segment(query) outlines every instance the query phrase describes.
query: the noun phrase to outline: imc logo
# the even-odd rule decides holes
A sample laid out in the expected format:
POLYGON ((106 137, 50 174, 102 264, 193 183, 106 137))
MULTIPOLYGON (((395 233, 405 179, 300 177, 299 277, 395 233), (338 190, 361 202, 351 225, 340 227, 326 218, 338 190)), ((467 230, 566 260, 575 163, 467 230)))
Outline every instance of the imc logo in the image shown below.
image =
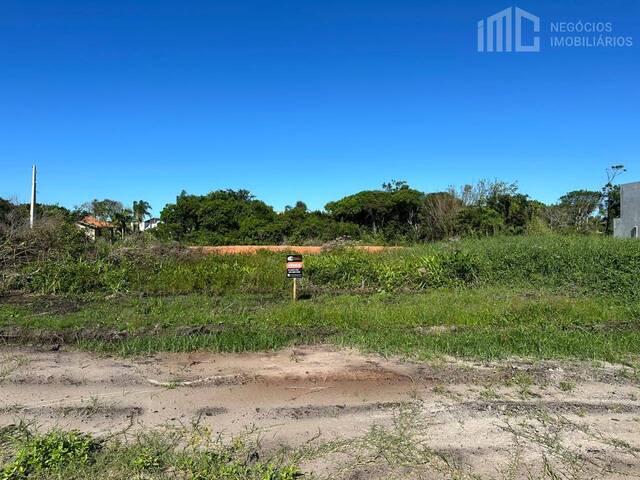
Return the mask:
POLYGON ((532 33, 539 33, 540 29, 540 18, 524 10, 517 7, 509 7, 489 17, 485 20, 480 20, 477 25, 477 51, 480 52, 509 52, 513 51, 513 45, 515 42, 515 52, 540 52, 540 39, 538 35, 532 35, 532 42, 528 44, 523 44, 523 28, 529 25, 532 29, 532 33))

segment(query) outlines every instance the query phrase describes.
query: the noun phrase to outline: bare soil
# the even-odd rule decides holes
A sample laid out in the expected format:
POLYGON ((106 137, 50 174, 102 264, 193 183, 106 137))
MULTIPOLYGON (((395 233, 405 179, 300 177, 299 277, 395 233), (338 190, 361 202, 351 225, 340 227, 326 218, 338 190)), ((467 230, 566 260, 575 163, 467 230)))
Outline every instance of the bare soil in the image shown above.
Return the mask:
POLYGON ((495 478, 523 478, 546 469, 576 478, 626 478, 640 475, 640 391, 637 372, 619 365, 572 362, 466 362, 455 360, 416 362, 362 355, 355 351, 321 346, 281 350, 273 353, 216 354, 202 353, 157 355, 132 359, 104 357, 77 351, 46 351, 33 348, 5 347, 0 351, 0 426, 24 419, 45 428, 74 428, 100 435, 170 425, 187 425, 197 422, 230 437, 259 426, 264 448, 314 446, 325 453, 319 456, 306 456, 301 460, 304 470, 335 478, 462 478, 471 474, 495 478), (388 430, 390 440, 404 438, 418 449, 396 465, 390 455, 372 454, 364 462, 362 450, 378 444, 363 441, 376 427, 388 430), (418 468, 432 468, 428 477, 415 476, 418 468), (398 419, 411 420, 399 429, 398 419))
MULTIPOLYGON (((255 254, 261 251, 304 254, 320 254, 323 250, 323 246, 307 246, 285 245, 233 245, 231 246, 206 246, 190 247, 192 250, 207 254, 255 254)), ((349 247, 359 250, 376 253, 399 247, 392 247, 365 245, 356 245, 349 247)))

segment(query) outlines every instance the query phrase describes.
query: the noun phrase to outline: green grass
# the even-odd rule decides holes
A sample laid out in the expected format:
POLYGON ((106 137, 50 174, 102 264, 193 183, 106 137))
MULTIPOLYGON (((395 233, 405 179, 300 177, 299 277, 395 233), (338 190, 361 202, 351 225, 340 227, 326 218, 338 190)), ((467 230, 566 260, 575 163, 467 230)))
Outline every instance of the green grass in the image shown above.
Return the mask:
POLYGON ((11 289, 55 296, 20 304, 0 303, 0 328, 19 329, 23 338, 51 338, 51 334, 84 348, 128 355, 160 351, 255 351, 297 344, 325 342, 388 354, 402 354, 424 358, 445 355, 479 358, 500 358, 514 355, 548 358, 565 357, 622 361, 639 353, 640 287, 640 242, 599 236, 542 236, 500 237, 425 245, 373 254, 348 249, 305 256, 304 291, 312 296, 308 301, 289 302, 290 282, 284 277, 284 255, 264 252, 253 256, 196 255, 178 251, 163 256, 154 250, 110 250, 94 258, 67 258, 29 265, 12 279, 11 289), (64 313, 67 299, 84 302, 79 311, 64 313))
MULTIPOLYGON (((315 291, 348 292, 421 292, 440 287, 510 285, 533 288, 561 288, 590 294, 640 299, 640 291, 637 287, 637 276, 640 271, 640 242, 594 236, 546 236, 500 237, 433 244, 389 251, 379 254, 348 250, 305 256, 305 275, 308 283, 315 291)), ((164 254, 148 250, 137 252, 116 250, 94 258, 72 257, 29 264, 7 284, 1 284, 0 288, 52 294, 123 293, 141 293, 155 295, 170 295, 196 293, 219 295, 242 293, 281 294, 287 291, 289 284, 284 275, 284 255, 264 252, 257 255, 210 255, 164 254)))
POLYGON ((193 430, 149 431, 138 435, 128 441, 100 439, 74 431, 52 431, 42 434, 33 431, 22 425, 11 425, 0 428, 0 480, 57 479, 81 479, 94 478, 107 479, 140 478, 168 479, 173 478, 235 480, 292 480, 298 477, 298 468, 285 462, 281 455, 274 455, 271 459, 258 461, 256 451, 245 444, 240 437, 226 444, 204 427, 195 426, 193 430))
POLYGON ((47 332, 54 332, 83 348, 123 355, 134 355, 165 351, 193 351, 236 352, 275 349, 290 345, 322 343, 355 347, 368 351, 425 358, 447 355, 488 359, 521 356, 540 358, 579 358, 624 362, 633 360, 640 350, 640 302, 543 290, 516 289, 507 287, 441 288, 420 294, 382 293, 370 295, 320 295, 293 303, 285 296, 242 295, 215 297, 199 294, 181 296, 104 299, 85 303, 79 311, 63 314, 49 314, 34 310, 34 306, 0 305, 0 327, 5 329, 18 328, 24 337, 38 333, 47 338, 47 332))

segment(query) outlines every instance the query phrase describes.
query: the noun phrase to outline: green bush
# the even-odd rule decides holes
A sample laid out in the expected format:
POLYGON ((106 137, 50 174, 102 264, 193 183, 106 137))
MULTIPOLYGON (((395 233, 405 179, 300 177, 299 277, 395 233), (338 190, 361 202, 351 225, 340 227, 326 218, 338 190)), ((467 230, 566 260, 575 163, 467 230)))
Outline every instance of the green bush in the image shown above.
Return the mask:
MULTIPOLYGON (((312 289, 336 291, 420 291, 431 288, 505 284, 517 284, 523 286, 561 288, 633 298, 640 298, 637 279, 640 268, 640 242, 595 236, 542 236, 496 237, 426 245, 377 253, 369 253, 348 248, 305 257, 305 286, 312 289)), ((29 263, 13 281, 12 288, 31 292, 80 294, 93 292, 116 293, 183 294, 197 292, 218 295, 228 293, 283 293, 291 285, 284 275, 284 255, 265 252, 255 255, 186 255, 177 251, 156 251, 151 248, 122 253, 117 250, 94 256, 65 257, 29 263)))
POLYGON ((62 432, 54 431, 42 436, 34 436, 18 449, 15 459, 3 468, 0 474, 0 480, 21 480, 45 472, 57 472, 71 464, 78 465, 85 465, 90 461, 92 453, 96 450, 97 444, 90 436, 76 431, 62 432))
POLYGON ((0 429, 0 447, 8 446, 8 451, 0 450, 0 480, 24 480, 38 478, 179 478, 195 480, 293 480, 303 475, 296 466, 285 462, 281 457, 259 461, 259 454, 240 439, 235 439, 227 445, 218 437, 214 439, 212 432, 205 428, 195 431, 184 431, 174 430, 145 432, 126 442, 117 439, 105 439, 99 444, 89 435, 73 431, 53 431, 44 435, 37 435, 24 426, 13 426, 0 429))

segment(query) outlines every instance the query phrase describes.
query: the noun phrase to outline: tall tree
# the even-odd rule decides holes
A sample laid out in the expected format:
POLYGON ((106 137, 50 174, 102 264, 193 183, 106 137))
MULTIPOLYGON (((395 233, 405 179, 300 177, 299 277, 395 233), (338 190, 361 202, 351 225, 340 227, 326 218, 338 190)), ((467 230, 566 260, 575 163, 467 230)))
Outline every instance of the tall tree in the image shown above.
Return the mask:
POLYGON ((135 219, 139 224, 143 222, 145 218, 150 215, 151 206, 148 202, 143 200, 134 201, 132 210, 135 219))
POLYGON ((277 222, 277 215, 271 207, 256 199, 246 190, 218 190, 202 196, 190 195, 183 191, 177 198, 175 204, 167 204, 161 213, 162 224, 159 233, 179 241, 201 244, 220 244, 277 243, 280 239, 277 222))
POLYGON ((95 199, 80 206, 81 210, 89 213, 99 219, 107 221, 114 221, 115 215, 123 210, 123 204, 120 202, 115 200, 107 199, 101 200, 95 199))
POLYGON ((421 229, 421 238, 430 241, 436 241, 445 239, 453 236, 456 231, 456 218, 463 205, 462 201, 449 192, 436 192, 427 194, 424 198, 423 204, 419 214, 421 229))
POLYGON ((559 206, 561 210, 565 212, 567 220, 568 226, 574 228, 578 231, 585 231, 589 230, 589 222, 601 201, 602 196, 601 192, 585 190, 575 190, 567 193, 560 198, 559 206))
POLYGON ((383 185, 384 190, 362 191, 333 202, 329 202, 325 208, 337 221, 352 222, 371 230, 374 235, 384 233, 387 239, 410 236, 416 238, 418 229, 418 214, 422 206, 424 194, 408 187, 405 182, 394 181, 383 185))
POLYGON ((114 213, 111 220, 114 225, 119 228, 123 239, 129 226, 133 220, 134 216, 132 211, 128 209, 123 209, 120 211, 114 213))

